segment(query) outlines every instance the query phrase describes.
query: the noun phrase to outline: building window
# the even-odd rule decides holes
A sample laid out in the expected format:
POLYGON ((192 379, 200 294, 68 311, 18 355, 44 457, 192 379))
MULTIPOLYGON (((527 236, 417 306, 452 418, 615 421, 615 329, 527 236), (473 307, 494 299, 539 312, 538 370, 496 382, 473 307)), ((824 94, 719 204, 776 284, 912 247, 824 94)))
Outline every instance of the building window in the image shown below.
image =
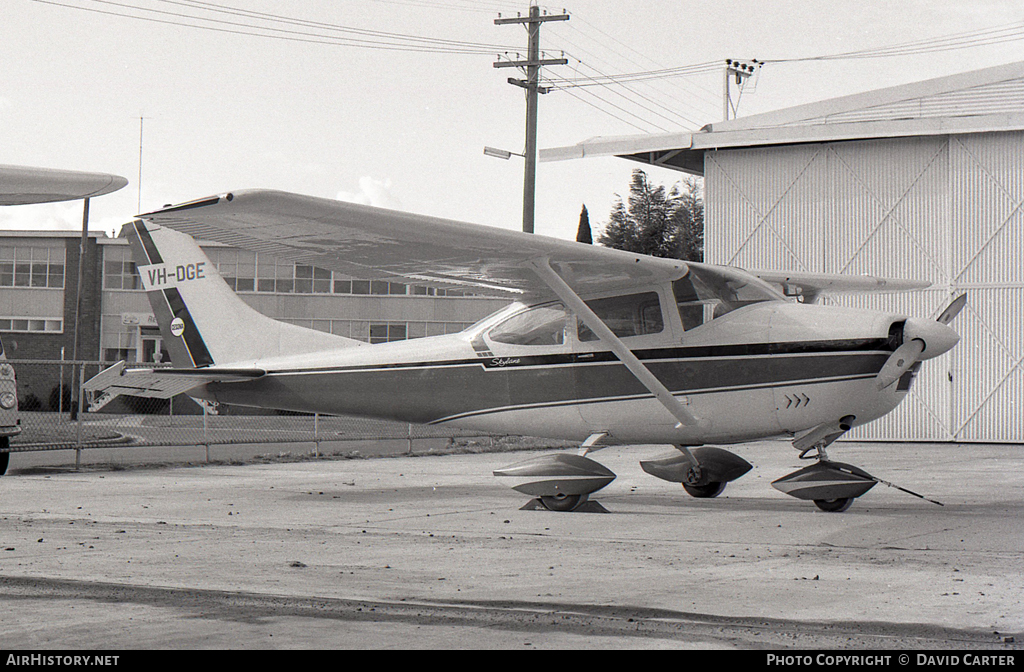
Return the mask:
POLYGON ((328 294, 332 292, 332 275, 331 271, 315 267, 310 265, 295 264, 295 282, 294 289, 295 293, 307 293, 328 294))
POLYGON ((407 327, 406 323, 370 323, 370 343, 373 344, 405 340, 407 340, 407 327))
MULTIPOLYGON (((307 264, 279 262, 272 256, 222 247, 211 247, 203 249, 228 286, 237 292, 392 296, 405 296, 460 297, 473 295, 462 291, 430 288, 385 280, 369 280, 338 277, 331 271, 307 264)), ((112 266, 107 273, 113 275, 117 269, 112 266)), ((106 288, 118 288, 113 284, 108 284, 106 288)))
POLYGON ((140 290, 142 287, 135 263, 132 259, 130 249, 125 247, 104 246, 103 285, 105 289, 120 290, 140 290))
POLYGON ((0 317, 0 332, 39 333, 61 333, 63 330, 63 320, 58 318, 18 317, 0 317))
POLYGON ((27 287, 64 289, 64 277, 65 257, 63 248, 32 247, 26 246, 0 246, 0 287, 27 287))
POLYGON ((135 349, 119 348, 108 348, 104 350, 104 362, 111 363, 120 361, 131 362, 136 362, 137 353, 135 349))
POLYGON ((203 250, 213 263, 224 280, 233 291, 240 292, 251 292, 256 291, 256 275, 257 257, 256 253, 228 248, 207 248, 203 250))

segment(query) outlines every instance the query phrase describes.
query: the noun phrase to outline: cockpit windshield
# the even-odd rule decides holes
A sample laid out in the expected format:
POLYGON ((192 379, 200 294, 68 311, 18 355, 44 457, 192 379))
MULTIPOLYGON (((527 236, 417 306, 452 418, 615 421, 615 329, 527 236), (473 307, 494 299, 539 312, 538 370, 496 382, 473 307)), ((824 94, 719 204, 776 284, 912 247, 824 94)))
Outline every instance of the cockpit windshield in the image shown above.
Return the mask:
POLYGON ((560 345, 566 342, 565 330, 568 324, 568 314, 562 303, 557 302, 537 306, 514 315, 492 329, 488 335, 491 340, 496 342, 517 345, 560 345))
POLYGON ((692 264, 689 268, 687 275, 674 282, 673 287, 684 329, 689 330, 744 306, 759 302, 781 300, 786 298, 755 277, 731 269, 718 267, 712 270, 692 264))

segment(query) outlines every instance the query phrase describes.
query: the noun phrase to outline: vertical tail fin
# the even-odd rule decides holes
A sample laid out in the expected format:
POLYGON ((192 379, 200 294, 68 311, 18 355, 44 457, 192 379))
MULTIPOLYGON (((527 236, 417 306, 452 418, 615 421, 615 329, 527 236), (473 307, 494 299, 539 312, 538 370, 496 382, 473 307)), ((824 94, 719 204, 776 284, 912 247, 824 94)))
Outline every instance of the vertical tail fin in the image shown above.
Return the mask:
POLYGON ((136 219, 130 225, 129 240, 140 276, 174 365, 183 369, 253 361, 273 357, 306 353, 365 345, 359 341, 281 322, 265 316, 249 306, 225 283, 214 265, 189 235, 136 219))

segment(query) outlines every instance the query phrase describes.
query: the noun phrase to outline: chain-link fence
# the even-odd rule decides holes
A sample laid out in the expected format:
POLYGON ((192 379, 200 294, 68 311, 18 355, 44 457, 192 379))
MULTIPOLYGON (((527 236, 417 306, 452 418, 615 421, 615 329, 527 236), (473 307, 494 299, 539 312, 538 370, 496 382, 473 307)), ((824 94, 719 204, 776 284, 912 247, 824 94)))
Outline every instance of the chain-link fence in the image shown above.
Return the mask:
POLYGON ((410 451, 414 439, 448 439, 491 436, 458 429, 352 417, 264 410, 221 404, 211 411, 183 394, 167 400, 120 395, 96 411, 90 410, 92 399, 75 393, 82 380, 88 380, 111 363, 89 361, 10 360, 17 377, 21 433, 10 439, 10 452, 119 446, 168 446, 310 442, 318 448, 320 443, 365 440, 408 440, 410 451))

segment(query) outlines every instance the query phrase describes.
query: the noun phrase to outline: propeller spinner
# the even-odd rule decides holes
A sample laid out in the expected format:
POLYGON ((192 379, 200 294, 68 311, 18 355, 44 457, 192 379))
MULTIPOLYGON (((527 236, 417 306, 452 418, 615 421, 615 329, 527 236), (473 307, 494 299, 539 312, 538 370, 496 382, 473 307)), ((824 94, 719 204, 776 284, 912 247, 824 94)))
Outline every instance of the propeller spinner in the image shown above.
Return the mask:
POLYGON ((917 362, 936 357, 952 349, 958 342, 960 337, 948 324, 959 314, 966 302, 966 295, 961 295, 954 300, 940 315, 936 321, 926 320, 918 318, 909 318, 903 326, 901 344, 892 354, 881 369, 876 380, 876 389, 881 390, 893 384, 917 362))

